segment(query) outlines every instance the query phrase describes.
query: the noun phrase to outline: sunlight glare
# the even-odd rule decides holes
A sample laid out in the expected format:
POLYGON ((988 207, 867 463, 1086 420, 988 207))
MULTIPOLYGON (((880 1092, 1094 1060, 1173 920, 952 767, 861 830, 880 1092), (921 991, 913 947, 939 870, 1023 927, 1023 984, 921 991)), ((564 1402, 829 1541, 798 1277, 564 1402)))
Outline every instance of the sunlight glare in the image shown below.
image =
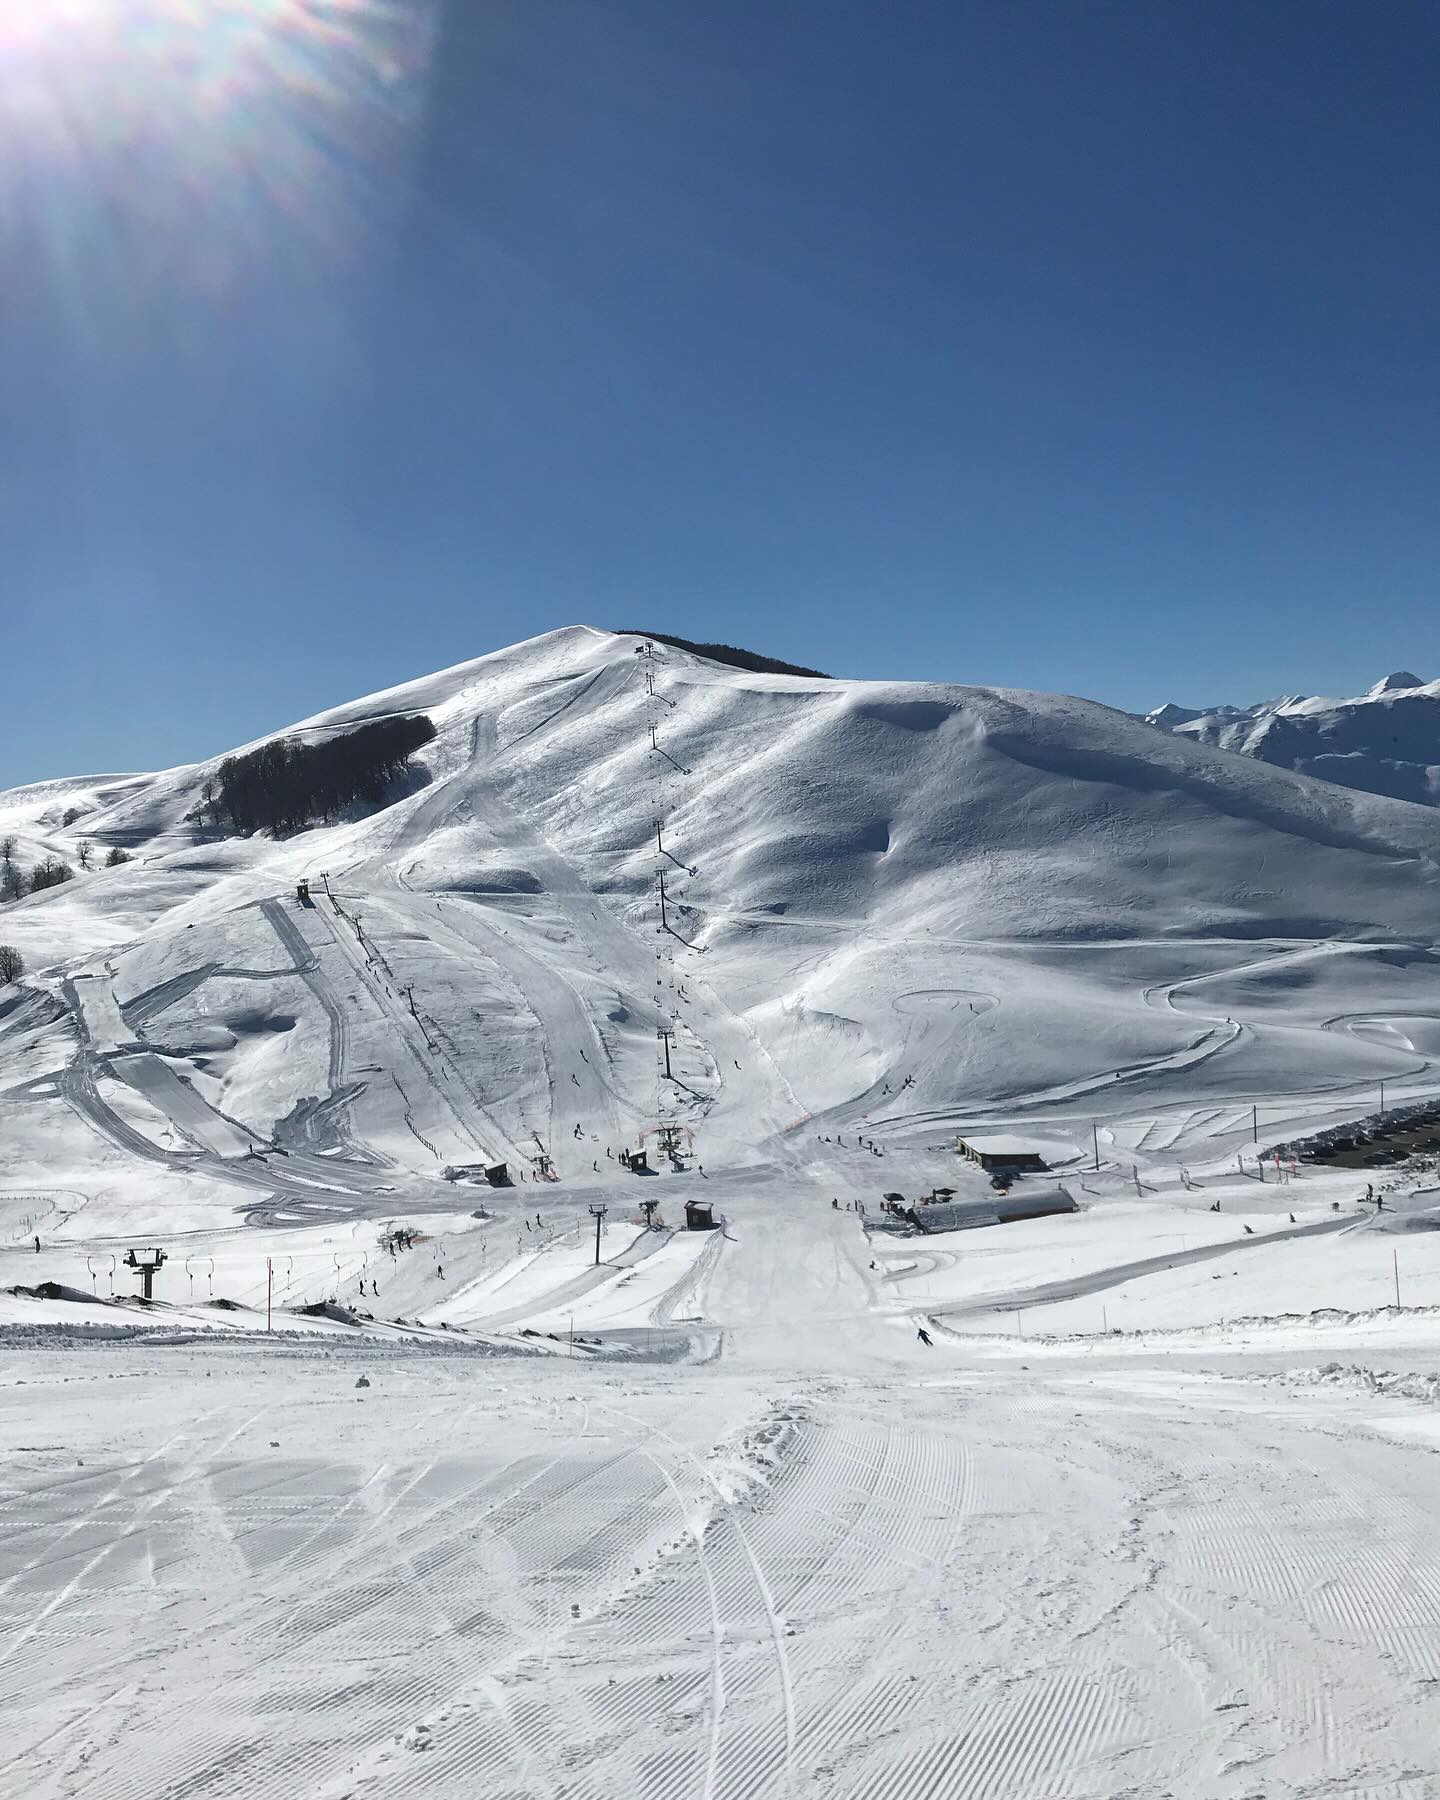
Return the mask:
POLYGON ((38 242, 59 272, 96 245, 143 254, 145 264, 206 288, 230 286, 250 267, 294 259, 297 249, 331 266, 362 250, 408 160, 423 107, 441 0, 0 0, 0 232, 29 250, 38 242))

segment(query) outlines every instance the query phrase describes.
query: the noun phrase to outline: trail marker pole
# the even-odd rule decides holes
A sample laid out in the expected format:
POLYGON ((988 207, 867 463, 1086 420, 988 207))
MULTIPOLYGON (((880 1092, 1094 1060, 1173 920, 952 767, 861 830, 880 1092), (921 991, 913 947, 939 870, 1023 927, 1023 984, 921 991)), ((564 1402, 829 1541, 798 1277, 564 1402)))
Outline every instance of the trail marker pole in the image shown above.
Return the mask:
POLYGON ((1092 1123, 1092 1136, 1094 1151, 1094 1170, 1098 1173, 1100 1169, 1100 1162, 1098 1146, 1098 1124, 1092 1123))
POLYGON ((272 1330, 271 1319, 273 1284, 273 1260, 267 1256, 267 1333, 272 1330))
POLYGON ((1401 1308, 1400 1289, 1398 1274, 1398 1248, 1392 1248, 1392 1254, 1394 1273, 1395 1295, 1395 1302, 1397 1310, 1401 1308))
POLYGON ((1385 1107, 1384 1089, 1385 1085, 1382 1077, 1379 1084, 1379 1111, 1383 1114, 1385 1107))
POLYGON ((1252 1134, 1258 1148, 1258 1105, 1252 1104, 1252 1134))

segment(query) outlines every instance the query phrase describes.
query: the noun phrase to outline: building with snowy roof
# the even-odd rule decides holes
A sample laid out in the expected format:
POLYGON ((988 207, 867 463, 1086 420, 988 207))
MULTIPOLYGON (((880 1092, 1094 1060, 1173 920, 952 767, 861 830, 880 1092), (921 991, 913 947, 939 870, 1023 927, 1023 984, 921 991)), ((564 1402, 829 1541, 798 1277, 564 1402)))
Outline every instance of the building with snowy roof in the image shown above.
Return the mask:
POLYGON ((1029 1139, 1007 1134, 960 1136, 956 1146, 960 1153, 976 1163, 985 1171, 1044 1172, 1055 1161, 1071 1160, 1073 1153, 1068 1146, 1038 1139, 1029 1139))

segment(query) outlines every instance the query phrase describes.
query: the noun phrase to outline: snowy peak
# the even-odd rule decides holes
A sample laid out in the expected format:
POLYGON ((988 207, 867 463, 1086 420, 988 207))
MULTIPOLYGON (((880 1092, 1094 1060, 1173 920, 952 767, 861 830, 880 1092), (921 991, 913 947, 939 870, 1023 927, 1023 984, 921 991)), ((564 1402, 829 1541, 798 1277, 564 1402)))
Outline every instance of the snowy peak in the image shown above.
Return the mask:
POLYGON ((1280 696, 1247 708, 1222 706, 1200 711, 1165 705, 1145 717, 1159 729, 1347 787, 1431 806, 1440 804, 1440 682, 1424 683, 1410 671, 1398 670, 1383 677, 1362 695, 1350 699, 1297 695, 1280 696))
POLYGON ((1367 691, 1366 698, 1374 698, 1390 693, 1417 689, 1425 685, 1419 677, 1407 671, 1396 671, 1378 681, 1367 691))

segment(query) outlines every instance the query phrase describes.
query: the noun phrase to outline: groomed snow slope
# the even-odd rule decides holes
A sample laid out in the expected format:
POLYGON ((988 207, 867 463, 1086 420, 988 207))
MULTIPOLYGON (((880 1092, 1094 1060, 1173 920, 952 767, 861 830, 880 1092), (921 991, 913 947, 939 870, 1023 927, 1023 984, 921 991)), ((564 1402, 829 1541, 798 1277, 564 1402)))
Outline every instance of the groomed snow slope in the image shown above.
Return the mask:
POLYGON ((189 819, 209 767, 0 795, 0 826, 61 855, 82 835, 135 856, 0 913, 30 972, 0 1003, 0 1677, 10 1726, 0 1796, 428 1797, 1058 1800, 1434 1795, 1440 1594, 1428 1396, 1440 1348, 1440 1201, 1391 1176, 1379 1216, 1355 1173, 1256 1169, 1256 1148, 1440 1089, 1439 815, 1207 749, 1085 701, 990 689, 758 676, 574 627, 303 722, 312 737, 395 712, 428 712, 440 734, 390 805, 281 842, 220 837, 189 819), (953 1147, 959 1132, 1042 1139, 1080 1212, 940 1238, 879 1231, 881 1193, 991 1192, 953 1147), (168 1249, 147 1311, 122 1256, 150 1243, 168 1249), (656 1149, 658 1115, 683 1127, 679 1168, 656 1149), (625 1173, 617 1152, 644 1143, 657 1174, 625 1173), (477 1167, 501 1159, 516 1184, 492 1190, 477 1167), (696 1198, 723 1229, 680 1230, 696 1198))

